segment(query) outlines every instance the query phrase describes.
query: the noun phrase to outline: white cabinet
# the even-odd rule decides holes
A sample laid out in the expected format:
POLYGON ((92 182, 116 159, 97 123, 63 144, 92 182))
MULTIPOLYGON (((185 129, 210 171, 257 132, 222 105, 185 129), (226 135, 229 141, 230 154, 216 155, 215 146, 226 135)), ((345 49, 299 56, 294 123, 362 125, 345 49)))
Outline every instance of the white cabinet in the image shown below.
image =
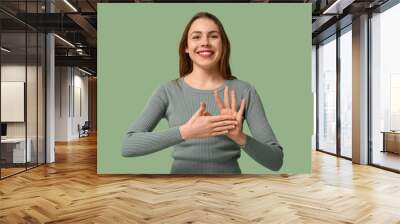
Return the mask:
POLYGON ((20 163, 31 162, 32 158, 31 147, 32 149, 32 140, 29 138, 27 138, 27 143, 26 152, 25 149, 25 138, 8 138, 6 139, 2 139, 1 142, 2 145, 8 145, 8 147, 12 147, 12 162, 15 163, 20 163), (27 159, 27 161, 24 160, 27 159))

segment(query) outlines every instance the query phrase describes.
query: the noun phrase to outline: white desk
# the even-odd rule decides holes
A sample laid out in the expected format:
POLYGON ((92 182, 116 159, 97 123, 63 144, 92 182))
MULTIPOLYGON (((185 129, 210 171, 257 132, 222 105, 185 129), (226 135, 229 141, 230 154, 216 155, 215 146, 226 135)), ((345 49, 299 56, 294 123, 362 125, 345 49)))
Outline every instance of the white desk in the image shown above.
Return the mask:
POLYGON ((13 163, 26 163, 25 158, 27 158, 27 162, 31 162, 31 146, 32 142, 30 138, 27 138, 27 143, 28 141, 26 153, 25 155, 25 138, 7 138, 5 139, 1 139, 1 144, 8 145, 14 145, 13 150, 13 163))

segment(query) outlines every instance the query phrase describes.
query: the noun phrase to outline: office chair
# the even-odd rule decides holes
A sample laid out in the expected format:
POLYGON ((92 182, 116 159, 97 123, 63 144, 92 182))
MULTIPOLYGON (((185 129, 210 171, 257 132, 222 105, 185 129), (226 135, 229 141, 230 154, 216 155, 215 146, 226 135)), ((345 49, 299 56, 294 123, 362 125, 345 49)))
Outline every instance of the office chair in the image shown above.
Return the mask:
POLYGON ((79 132, 79 138, 82 137, 86 137, 90 134, 88 133, 90 128, 89 121, 85 121, 84 125, 81 127, 79 127, 81 125, 78 125, 79 132))

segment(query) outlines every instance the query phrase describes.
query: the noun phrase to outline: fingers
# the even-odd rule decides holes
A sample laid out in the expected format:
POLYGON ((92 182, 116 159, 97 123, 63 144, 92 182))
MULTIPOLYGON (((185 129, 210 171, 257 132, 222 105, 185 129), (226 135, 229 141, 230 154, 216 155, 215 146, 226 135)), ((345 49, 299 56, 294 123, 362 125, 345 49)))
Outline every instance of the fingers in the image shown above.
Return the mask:
POLYGON ((236 120, 236 118, 232 115, 214 115, 216 116, 212 116, 209 118, 211 122, 216 122, 226 120, 236 120))
POLYGON ((211 135, 211 136, 215 136, 227 134, 228 132, 228 130, 224 130, 226 131, 213 132, 211 135))
POLYGON ((218 94, 217 90, 216 90, 213 92, 215 100, 217 105, 220 110, 224 109, 224 106, 221 99, 218 94))
POLYGON ((206 112, 203 113, 203 116, 212 116, 212 114, 206 111, 206 112))
POLYGON ((201 108, 205 111, 206 109, 206 103, 202 102, 201 101, 201 105, 200 103, 201 108))
POLYGON ((229 99, 229 87, 227 86, 225 86, 224 93, 224 104, 225 108, 230 108, 229 99))
POLYGON ((211 126, 213 128, 228 126, 234 126, 238 125, 238 122, 236 121, 232 121, 228 120, 226 121, 222 121, 213 123, 211 126))
POLYGON ((238 114, 239 117, 242 117, 244 112, 245 106, 245 101, 243 98, 241 101, 240 108, 238 114))
POLYGON ((233 125, 229 125, 227 126, 217 127, 212 130, 214 132, 219 132, 223 131, 228 130, 228 131, 235 128, 235 126, 233 125))
POLYGON ((206 108, 206 107, 205 103, 201 102, 200 103, 200 104, 199 108, 192 117, 196 117, 200 116, 205 112, 206 108))
POLYGON ((204 113, 205 111, 206 113, 206 105, 203 101, 202 103, 201 101, 199 109, 200 113, 200 115, 204 113))
POLYGON ((236 100, 235 91, 233 90, 231 90, 231 107, 232 111, 236 111, 236 100))

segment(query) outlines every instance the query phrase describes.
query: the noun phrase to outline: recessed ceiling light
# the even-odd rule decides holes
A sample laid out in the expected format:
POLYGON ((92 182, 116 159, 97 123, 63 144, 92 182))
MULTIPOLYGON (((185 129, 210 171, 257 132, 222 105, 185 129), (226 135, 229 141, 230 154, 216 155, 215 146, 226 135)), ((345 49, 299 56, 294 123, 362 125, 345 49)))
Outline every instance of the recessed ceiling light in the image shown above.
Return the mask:
POLYGON ((1 51, 3 51, 7 53, 10 53, 12 51, 4 47, 1 47, 1 51))
POLYGON ((69 2, 67 1, 69 0, 64 0, 64 1, 73 11, 78 12, 78 10, 69 2))
POLYGON ((344 9, 354 2, 356 0, 337 0, 331 4, 327 9, 326 8, 322 14, 342 14, 344 9))
POLYGON ((78 71, 79 70, 84 73, 89 75, 92 76, 92 74, 87 71, 82 69, 78 67, 78 71))
POLYGON ((75 48, 75 45, 74 45, 65 39, 60 36, 56 34, 53 35, 68 45, 74 48, 75 48))

